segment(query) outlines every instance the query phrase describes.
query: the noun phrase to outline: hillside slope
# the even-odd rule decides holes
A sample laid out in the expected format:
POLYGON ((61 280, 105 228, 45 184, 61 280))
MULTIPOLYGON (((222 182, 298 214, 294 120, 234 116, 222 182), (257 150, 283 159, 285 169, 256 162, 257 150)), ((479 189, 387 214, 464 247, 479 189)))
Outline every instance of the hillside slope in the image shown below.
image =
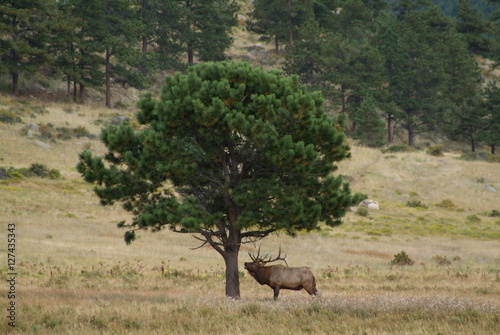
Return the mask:
MULTIPOLYGON (((448 153, 441 157, 431 156, 423 152, 383 154, 380 150, 354 146, 352 150, 352 159, 341 163, 339 172, 349 177, 354 191, 363 193, 385 205, 403 205, 409 201, 418 201, 429 206, 438 204, 447 198, 464 212, 481 213, 499 209, 500 199, 500 192, 493 192, 488 186, 500 191, 500 177, 498 164, 494 163, 465 161, 457 159, 459 155, 448 153)), ((10 111, 20 117, 21 122, 10 124, 0 122, 0 166, 6 167, 25 168, 37 163, 60 170, 65 181, 81 180, 75 170, 78 153, 86 149, 91 149, 97 153, 104 153, 104 148, 98 139, 100 128, 118 115, 127 116, 133 120, 135 112, 133 108, 126 110, 111 110, 94 106, 82 106, 67 104, 43 104, 7 97, 1 97, 2 107, 0 111, 10 111), (41 130, 35 131, 28 129, 27 124, 36 124, 41 130)))

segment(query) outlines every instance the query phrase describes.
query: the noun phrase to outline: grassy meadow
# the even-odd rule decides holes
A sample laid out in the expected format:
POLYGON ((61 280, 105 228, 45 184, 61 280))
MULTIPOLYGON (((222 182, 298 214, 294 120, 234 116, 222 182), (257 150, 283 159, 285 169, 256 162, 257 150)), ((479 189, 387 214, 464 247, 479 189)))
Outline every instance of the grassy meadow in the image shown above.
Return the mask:
MULTIPOLYGON (((313 299, 304 291, 281 291, 279 300, 274 302, 271 288, 260 285, 243 271, 243 264, 258 245, 244 245, 240 254, 242 299, 238 302, 224 298, 224 270, 222 258, 210 248, 193 249, 200 244, 192 236, 176 234, 166 230, 157 233, 141 232, 139 238, 128 247, 123 241, 123 233, 115 224, 129 216, 119 206, 102 208, 92 190, 75 171, 79 151, 87 149, 103 155, 104 148, 97 138, 101 127, 117 114, 133 117, 134 109, 112 110, 99 107, 46 103, 0 96, 0 115, 8 111, 20 118, 10 123, 0 122, 0 167, 22 169, 38 163, 60 171, 61 178, 21 177, 0 180, 0 251, 7 254, 7 225, 16 224, 16 328, 6 325, 7 307, 11 300, 2 288, 2 333, 23 334, 441 334, 497 334, 500 330, 500 215, 500 193, 487 190, 488 185, 500 191, 500 164, 459 160, 457 151, 436 157, 421 151, 406 153, 383 153, 379 150, 353 146, 351 159, 340 164, 339 172, 348 177, 354 190, 380 202, 381 210, 348 213, 342 226, 290 237, 280 233, 261 241, 263 252, 275 254, 281 244, 290 266, 310 265, 316 273, 320 296, 313 299), (391 261, 404 250, 414 265, 392 265, 391 261), (26 135, 29 123, 41 125, 41 131, 26 135)), ((6 255, 0 264, 3 288, 9 276, 6 255)))

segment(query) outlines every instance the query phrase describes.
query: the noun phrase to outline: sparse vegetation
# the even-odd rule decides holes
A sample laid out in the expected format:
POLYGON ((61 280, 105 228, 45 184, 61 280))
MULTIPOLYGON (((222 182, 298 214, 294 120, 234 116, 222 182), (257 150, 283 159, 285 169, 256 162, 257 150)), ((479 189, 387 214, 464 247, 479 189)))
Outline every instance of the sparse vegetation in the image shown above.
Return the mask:
POLYGON ((434 156, 443 156, 443 147, 445 147, 441 144, 437 144, 439 145, 434 145, 429 147, 426 152, 431 155, 434 156))
POLYGON ((91 134, 86 127, 82 126, 78 126, 73 128, 65 127, 56 127, 51 123, 46 124, 39 124, 40 138, 46 139, 54 141, 58 139, 61 140, 70 140, 76 138, 86 137, 90 139, 97 137, 91 134))
POLYGON ((3 167, 0 167, 0 180, 9 180, 18 181, 21 179, 29 177, 40 177, 44 178, 57 179, 61 178, 61 174, 59 170, 55 169, 50 169, 43 164, 34 163, 28 168, 17 168, 11 167, 7 168, 3 167))
POLYGON ((428 207, 428 206, 424 204, 419 200, 408 200, 406 204, 407 207, 418 208, 427 209, 428 207))
POLYGON ((500 215, 500 211, 497 210, 493 210, 487 214, 489 215, 487 216, 492 217, 499 217, 500 215))
POLYGON ((448 257, 444 256, 437 255, 433 256, 433 260, 439 265, 443 266, 444 265, 450 265, 451 263, 451 261, 446 258, 448 257))
POLYGON ((449 199, 445 199, 436 205, 439 207, 452 210, 452 209, 456 209, 457 207, 453 201, 449 199))
POLYGON ((364 216, 364 217, 368 216, 369 212, 367 208, 365 207, 358 207, 356 210, 356 214, 360 216, 364 216))
POLYGON ((403 144, 393 144, 395 145, 391 145, 386 148, 382 149, 382 152, 385 153, 393 153, 410 152, 414 150, 415 149, 413 149, 407 145, 403 144))
POLYGON ((1 110, 0 111, 0 122, 9 124, 18 123, 22 122, 21 118, 15 113, 9 109, 3 109, 1 110))
POLYGON ((414 261, 409 257, 405 251, 401 251, 400 253, 394 255, 394 259, 389 263, 392 265, 401 265, 399 266, 408 265, 413 265, 414 263, 414 261))
MULTIPOLYGON (((497 334, 500 294, 496 287, 499 281, 500 268, 495 257, 500 237, 500 222, 492 209, 498 210, 496 198, 483 190, 485 185, 500 185, 498 170, 489 162, 456 160, 451 153, 439 158, 439 164, 425 152, 402 152, 387 160, 379 150, 352 146, 352 159, 339 165, 339 172, 348 176, 354 190, 365 193, 384 204, 380 211, 372 211, 365 217, 349 212, 343 225, 307 234, 300 232, 294 238, 283 235, 272 236, 261 245, 264 251, 273 253, 281 244, 291 266, 309 265, 318 273, 318 286, 321 296, 314 300, 298 292, 283 292, 282 300, 274 303, 268 292, 242 271, 246 252, 255 252, 248 244, 242 251, 240 269, 242 301, 229 301, 224 298, 224 267, 217 254, 205 248, 190 251, 200 244, 189 236, 164 230, 156 234, 142 233, 134 245, 125 247, 121 234, 115 227, 127 214, 118 206, 101 208, 89 185, 82 181, 74 169, 77 159, 76 153, 84 149, 102 153, 103 147, 95 137, 77 141, 54 141, 49 149, 41 149, 19 132, 20 124, 0 124, 1 169, 0 192, 2 199, 0 215, 5 222, 19 223, 25 233, 19 234, 18 255, 19 259, 18 278, 24 297, 19 299, 19 318, 15 333, 60 334, 173 333, 200 334, 234 334, 236 327, 241 334, 295 333, 350 334, 355 327, 371 334, 400 334, 416 328, 423 334, 497 334), (34 169, 43 173, 54 168, 60 172, 61 179, 25 177, 33 164, 45 165, 34 169), (414 266, 389 266, 389 262, 403 249, 414 266), (404 205, 406 200, 424 199, 430 206, 425 211, 404 205), (446 255, 451 264, 440 267, 432 255, 446 255), (460 210, 445 210, 451 203, 465 207, 460 210), (472 215, 480 219, 472 224, 466 218, 472 215)), ((49 114, 38 115, 34 123, 41 124, 56 123, 71 129, 81 126, 96 135, 102 125, 92 122, 98 119, 107 120, 108 110, 81 105, 77 116, 66 113, 67 106, 51 105, 49 114)), ((5 264, 0 266, 0 278, 7 279, 5 264)), ((5 333, 10 330, 3 323, 0 328, 5 333)))

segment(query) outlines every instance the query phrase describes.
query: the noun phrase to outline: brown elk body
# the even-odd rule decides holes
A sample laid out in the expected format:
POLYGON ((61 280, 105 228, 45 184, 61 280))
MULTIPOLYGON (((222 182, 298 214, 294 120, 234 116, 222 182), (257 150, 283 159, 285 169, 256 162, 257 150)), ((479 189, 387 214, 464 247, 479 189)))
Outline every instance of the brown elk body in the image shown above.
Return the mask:
POLYGON ((304 289, 312 296, 315 296, 318 292, 316 288, 316 280, 310 268, 308 267, 290 267, 281 265, 265 266, 266 263, 278 260, 282 260, 286 262, 284 258, 280 258, 281 250, 279 256, 275 259, 266 260, 257 256, 255 257, 250 255, 253 261, 245 263, 245 268, 258 283, 262 285, 267 285, 273 289, 274 293, 274 300, 277 300, 281 289, 299 290, 304 289))

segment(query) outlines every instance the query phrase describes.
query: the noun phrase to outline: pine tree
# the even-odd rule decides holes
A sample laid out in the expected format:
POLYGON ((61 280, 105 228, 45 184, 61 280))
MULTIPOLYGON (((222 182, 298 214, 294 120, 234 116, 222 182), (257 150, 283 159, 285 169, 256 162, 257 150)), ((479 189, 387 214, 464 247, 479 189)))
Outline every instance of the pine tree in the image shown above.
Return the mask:
POLYGON ((470 0, 459 0, 457 18, 457 31, 466 37, 468 44, 469 51, 475 54, 486 56, 490 55, 491 43, 488 36, 490 32, 488 25, 480 14, 470 7, 470 0))
POLYGON ((279 48, 281 44, 286 43, 288 36, 288 21, 287 8, 285 2, 282 0, 272 0, 270 1, 258 0, 253 1, 253 9, 251 13, 249 13, 250 17, 248 28, 251 31, 260 35, 260 41, 267 41, 274 40, 275 48, 276 52, 279 52, 279 48))
POLYGON ((446 64, 444 73, 447 84, 442 93, 440 101, 437 104, 441 109, 436 118, 438 125, 436 128, 457 139, 465 139, 470 142, 472 151, 475 151, 476 146, 479 134, 483 127, 484 109, 481 102, 483 99, 481 74, 477 65, 474 55, 466 51, 469 45, 464 34, 453 34, 448 37, 447 49, 449 54, 455 55, 446 59, 446 64))
POLYGON ((262 36, 261 40, 267 41, 274 39, 276 51, 279 51, 279 45, 285 43, 290 48, 294 47, 296 41, 302 39, 301 32, 302 26, 308 22, 313 21, 317 22, 321 28, 331 25, 336 7, 336 0, 308 0, 304 1, 290 0, 255 0, 253 3, 253 11, 249 14, 251 19, 249 26, 250 30, 262 36))
POLYGON ((237 25, 236 13, 239 7, 234 1, 228 0, 193 0, 173 1, 169 0, 169 8, 176 8, 172 10, 178 14, 174 31, 175 37, 187 55, 187 64, 193 64, 195 55, 202 61, 217 61, 226 59, 224 52, 233 42, 230 32, 232 28, 237 25))
POLYGON ((350 0, 335 17, 335 25, 322 28, 318 21, 310 20, 302 26, 300 39, 296 41, 295 47, 287 52, 285 70, 290 73, 298 74, 302 81, 318 89, 322 89, 324 94, 333 101, 341 113, 350 113, 350 117, 359 105, 365 93, 370 91, 374 94, 381 89, 384 79, 384 60, 378 49, 374 47, 374 35, 370 32, 376 12, 360 0, 350 0))
POLYGON ((352 136, 354 139, 358 139, 360 143, 372 147, 379 147, 385 144, 385 124, 376 106, 376 102, 372 95, 366 95, 362 101, 359 107, 356 111, 353 118, 356 122, 357 126, 352 136))
POLYGON ((281 72, 267 72, 244 63, 219 62, 202 64, 190 67, 188 74, 178 74, 167 79, 159 100, 152 99, 151 93, 141 100, 138 121, 147 127, 137 131, 128 125, 113 126, 103 129, 101 137, 109 152, 103 157, 94 157, 90 151, 81 152, 77 169, 87 182, 96 184, 95 192, 100 197, 102 205, 110 205, 117 202, 134 215, 132 222, 119 225, 127 229, 125 239, 130 244, 139 229, 159 231, 166 226, 177 233, 192 233, 205 245, 209 245, 223 257, 226 267, 226 296, 240 298, 238 266, 238 254, 243 243, 252 243, 274 232, 283 231, 290 234, 319 228, 319 221, 331 226, 338 225, 351 204, 359 202, 359 196, 351 195, 348 183, 344 182, 342 176, 333 177, 332 173, 337 170, 336 163, 350 157, 344 136, 322 108, 322 96, 317 92, 310 93, 293 77, 284 76, 281 72))
POLYGON ((496 154, 496 148, 500 143, 500 88, 497 82, 491 82, 486 88, 484 92, 484 97, 482 100, 482 106, 485 112, 482 120, 484 123, 484 127, 479 136, 480 140, 487 144, 491 149, 491 154, 496 154))
POLYGON ((82 100, 85 86, 98 87, 104 84, 105 88, 105 105, 111 108, 111 84, 113 80, 138 87, 142 85, 142 78, 139 69, 141 65, 138 47, 141 29, 139 17, 130 0, 72 0, 70 10, 70 14, 78 24, 75 27, 75 44, 70 46, 80 53, 76 59, 77 74, 75 80, 80 84, 80 96, 82 100))
POLYGON ((387 90, 389 98, 394 104, 395 108, 392 109, 394 116, 408 132, 408 145, 414 145, 416 136, 421 133, 437 127, 439 108, 443 101, 448 99, 447 94, 451 80, 450 68, 452 59, 449 55, 458 52, 467 54, 466 50, 458 44, 450 41, 457 41, 456 32, 452 21, 441 13, 437 7, 431 6, 423 9, 410 0, 401 3, 411 3, 408 7, 400 8, 400 14, 382 34, 385 40, 380 41, 380 49, 385 57, 388 76, 388 85, 387 90))
POLYGON ((50 18, 54 14, 55 6, 55 1, 51 0, 21 0, 13 2, 4 1, 0 2, 0 60, 5 70, 10 74, 12 81, 12 91, 14 95, 19 95, 19 78, 22 73, 33 73, 38 71, 40 66, 48 63, 50 59, 50 55, 45 47, 49 34, 51 21, 50 18))

